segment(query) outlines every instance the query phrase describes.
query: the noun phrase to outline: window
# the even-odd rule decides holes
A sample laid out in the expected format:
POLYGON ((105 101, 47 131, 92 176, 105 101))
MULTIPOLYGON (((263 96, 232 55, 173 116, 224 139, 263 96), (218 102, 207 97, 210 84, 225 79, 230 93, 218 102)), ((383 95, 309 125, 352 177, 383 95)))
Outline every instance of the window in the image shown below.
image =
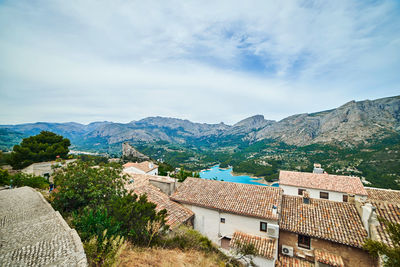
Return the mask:
POLYGON ((298 195, 302 196, 304 191, 306 191, 306 189, 298 189, 298 195))
POLYGON ((343 202, 348 202, 348 195, 343 195, 343 202))
POLYGON ((223 223, 225 223, 225 218, 220 218, 220 222, 223 223))
POLYGON ((298 235, 298 247, 309 249, 310 249, 310 242, 311 240, 309 236, 302 235, 298 235))
POLYGON ((323 199, 329 199, 329 193, 327 192, 320 192, 320 198, 323 199))
POLYGON ((260 222, 260 231, 267 232, 267 223, 265 222, 260 222))

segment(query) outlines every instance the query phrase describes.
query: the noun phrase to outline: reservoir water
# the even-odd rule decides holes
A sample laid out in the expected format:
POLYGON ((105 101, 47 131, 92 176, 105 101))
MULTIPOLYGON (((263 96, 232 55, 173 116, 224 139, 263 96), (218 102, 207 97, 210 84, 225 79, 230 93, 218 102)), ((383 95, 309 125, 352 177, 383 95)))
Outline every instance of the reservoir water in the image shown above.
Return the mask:
MULTIPOLYGON (((222 180, 224 181, 240 183, 248 184, 261 185, 265 186, 267 185, 257 182, 257 178, 253 178, 247 175, 235 176, 232 175, 232 168, 224 169, 219 168, 219 165, 216 165, 207 170, 201 171, 200 173, 200 177, 206 179, 215 179, 215 178, 220 181, 222 180)), ((273 186, 279 186, 274 184, 273 186)))

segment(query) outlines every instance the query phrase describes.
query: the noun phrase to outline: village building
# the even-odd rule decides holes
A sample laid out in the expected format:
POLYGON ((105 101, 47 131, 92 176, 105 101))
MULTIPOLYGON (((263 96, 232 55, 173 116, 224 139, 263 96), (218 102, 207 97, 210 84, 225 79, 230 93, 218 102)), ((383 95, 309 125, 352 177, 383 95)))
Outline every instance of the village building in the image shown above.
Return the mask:
POLYGON ((129 162, 123 165, 123 170, 125 173, 138 174, 158 175, 158 165, 157 165, 150 161, 145 161, 141 162, 129 162))
POLYGON ((314 173, 290 171, 280 171, 279 180, 279 185, 283 190, 285 195, 302 196, 304 191, 308 191, 310 198, 321 199, 325 199, 340 202, 348 202, 352 200, 359 201, 365 201, 367 198, 367 193, 359 177, 355 177, 338 175, 333 175, 325 173, 314 173))
POLYGON ((282 255, 298 258, 309 261, 316 264, 316 266, 377 266, 377 262, 362 248, 364 242, 368 236, 368 233, 357 210, 356 205, 349 203, 319 199, 312 199, 305 193, 303 197, 286 195, 283 196, 281 211, 279 242, 279 250, 282 255))
POLYGON ((253 244, 261 254, 253 259, 256 264, 260 266, 275 266, 278 252, 277 248, 278 246, 279 228, 278 223, 282 193, 281 189, 272 187, 226 182, 195 178, 187 178, 171 197, 171 199, 183 205, 189 209, 195 214, 193 226, 197 230, 209 238, 223 249, 227 250, 234 249, 236 240, 244 240, 253 244))
POLYGON ((25 168, 20 171, 27 174, 30 174, 36 176, 41 176, 47 178, 48 180, 53 173, 55 167, 59 167, 64 166, 72 162, 76 161, 76 159, 67 159, 69 160, 56 161, 42 162, 34 163, 25 168))
POLYGON ((156 204, 156 211, 158 212, 164 209, 168 210, 167 211, 166 223, 172 230, 182 224, 191 226, 193 225, 194 213, 189 209, 178 203, 171 200, 169 196, 175 189, 176 180, 174 178, 162 176, 157 176, 142 174, 129 174, 128 182, 125 185, 125 189, 134 193, 139 196, 146 194, 149 202, 156 204))
POLYGON ((20 187, 22 188, 0 190, 0 266, 87 266, 87 261, 83 246, 80 238, 76 231, 70 228, 59 213, 55 211, 40 193, 29 187, 20 187))

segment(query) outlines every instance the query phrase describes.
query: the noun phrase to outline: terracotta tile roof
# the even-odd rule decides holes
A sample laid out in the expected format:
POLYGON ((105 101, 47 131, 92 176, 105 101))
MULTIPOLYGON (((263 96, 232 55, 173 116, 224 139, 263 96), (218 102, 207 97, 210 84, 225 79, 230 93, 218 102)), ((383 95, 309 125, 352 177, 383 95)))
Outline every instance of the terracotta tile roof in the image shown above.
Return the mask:
POLYGON ((148 182, 152 179, 165 180, 170 180, 170 177, 160 176, 156 176, 144 174, 128 174, 128 180, 125 185, 125 189, 129 191, 133 190, 136 194, 140 195, 146 193, 149 201, 154 203, 157 205, 156 210, 159 211, 165 208, 168 212, 167 223, 172 229, 182 223, 184 223, 194 215, 192 211, 186 208, 182 205, 173 201, 165 194, 159 189, 148 182), (130 182, 131 179, 134 182, 130 182))
MULTIPOLYGON (((376 207, 376 210, 377 216, 381 217, 391 222, 398 223, 400 223, 400 204, 396 203, 391 203, 379 201, 371 201, 371 204, 376 207)), ((377 239, 393 247, 393 243, 388 233, 387 228, 384 224, 379 222, 379 225, 376 226, 377 234, 378 234, 377 239)))
POLYGON ((260 218, 278 220, 278 215, 273 212, 273 206, 277 207, 277 212, 279 213, 281 198, 281 194, 282 190, 278 188, 272 187, 226 182, 210 180, 198 178, 187 178, 171 197, 172 200, 179 202, 193 205, 222 211, 235 214, 260 218))
POLYGON ((383 189, 373 188, 369 188, 367 187, 365 188, 368 194, 368 199, 375 201, 384 201, 392 203, 396 203, 400 204, 400 191, 398 190, 383 189))
POLYGON ((123 165, 124 168, 134 167, 143 171, 146 173, 151 171, 159 167, 155 164, 149 161, 144 161, 144 162, 137 163, 139 162, 132 163, 134 162, 129 162, 123 165))
POLYGON ((288 171, 280 171, 279 180, 279 184, 307 188, 311 188, 324 190, 331 191, 342 192, 350 194, 363 195, 368 195, 359 177, 342 176, 338 175, 324 174, 302 172, 288 171))
POLYGON ((301 259, 287 256, 281 255, 279 255, 279 259, 276 263, 276 266, 279 267, 313 267, 315 266, 314 263, 301 259))
POLYGON ((318 262, 326 264, 333 267, 344 267, 344 263, 342 257, 338 255, 333 254, 322 250, 315 249, 314 252, 315 256, 315 260, 318 262))
POLYGON ((127 183, 125 185, 125 189, 127 189, 129 191, 134 189, 134 188, 149 184, 149 180, 152 176, 151 175, 143 174, 136 174, 131 173, 127 174, 124 175, 127 175, 128 179, 127 183))
POLYGON ((302 197, 284 195, 283 198, 281 210, 280 229, 331 241, 355 247, 361 247, 367 235, 355 206, 349 203, 329 201, 330 200, 310 199, 310 204, 303 204, 302 197))
MULTIPOLYGON (((376 212, 378 217, 381 217, 391 222, 400 223, 400 191, 398 190, 383 189, 375 188, 367 188, 366 189, 368 193, 368 199, 371 204, 376 207, 376 212)), ((377 239, 389 245, 389 246, 393 246, 393 243, 387 231, 387 227, 382 223, 378 222, 380 223, 376 226, 377 239)))
POLYGON ((181 224, 185 223, 195 214, 191 210, 169 199, 169 197, 154 186, 149 184, 150 185, 145 185, 134 189, 134 192, 139 195, 146 194, 149 201, 157 205, 156 210, 159 211, 163 209, 166 209, 168 213, 167 219, 167 223, 171 228, 175 228, 181 224))
POLYGON ((274 239, 266 237, 262 237, 251 235, 239 231, 235 231, 233 235, 232 239, 230 243, 232 247, 233 247, 237 246, 238 242, 242 243, 243 244, 249 244, 247 243, 253 244, 257 252, 257 254, 268 259, 274 259, 275 255, 276 247, 276 239, 274 239))

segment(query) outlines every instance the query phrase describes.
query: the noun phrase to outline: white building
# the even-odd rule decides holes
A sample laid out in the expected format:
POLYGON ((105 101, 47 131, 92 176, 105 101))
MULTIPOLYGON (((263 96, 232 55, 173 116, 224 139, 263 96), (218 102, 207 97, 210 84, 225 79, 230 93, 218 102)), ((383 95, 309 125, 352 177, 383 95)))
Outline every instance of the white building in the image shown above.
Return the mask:
POLYGON ((279 230, 278 222, 282 195, 282 190, 278 188, 263 186, 217 181, 195 178, 187 178, 183 183, 171 197, 171 199, 182 204, 194 212, 194 229, 199 231, 224 249, 232 249, 235 245, 235 241, 243 241, 253 243, 261 256, 257 256, 253 260, 258 266, 275 266, 275 262, 277 258, 279 230))
POLYGON ((282 188, 285 195, 302 196, 304 191, 308 191, 311 198, 322 199, 326 199, 339 202, 348 202, 352 197, 357 201, 362 201, 366 200, 368 195, 359 177, 354 177, 337 175, 333 175, 325 173, 313 173, 289 171, 280 171, 279 182, 280 188, 282 188))
POLYGON ((123 165, 123 171, 126 173, 139 174, 158 175, 158 165, 157 165, 150 161, 146 161, 142 162, 134 162, 136 163, 130 162, 123 165))
POLYGON ((42 176, 46 178, 48 178, 52 175, 54 171, 54 167, 61 166, 63 166, 72 162, 76 161, 76 159, 71 159, 67 160, 59 161, 54 161, 44 162, 34 163, 25 168, 20 171, 27 174, 31 174, 35 176, 42 176))

